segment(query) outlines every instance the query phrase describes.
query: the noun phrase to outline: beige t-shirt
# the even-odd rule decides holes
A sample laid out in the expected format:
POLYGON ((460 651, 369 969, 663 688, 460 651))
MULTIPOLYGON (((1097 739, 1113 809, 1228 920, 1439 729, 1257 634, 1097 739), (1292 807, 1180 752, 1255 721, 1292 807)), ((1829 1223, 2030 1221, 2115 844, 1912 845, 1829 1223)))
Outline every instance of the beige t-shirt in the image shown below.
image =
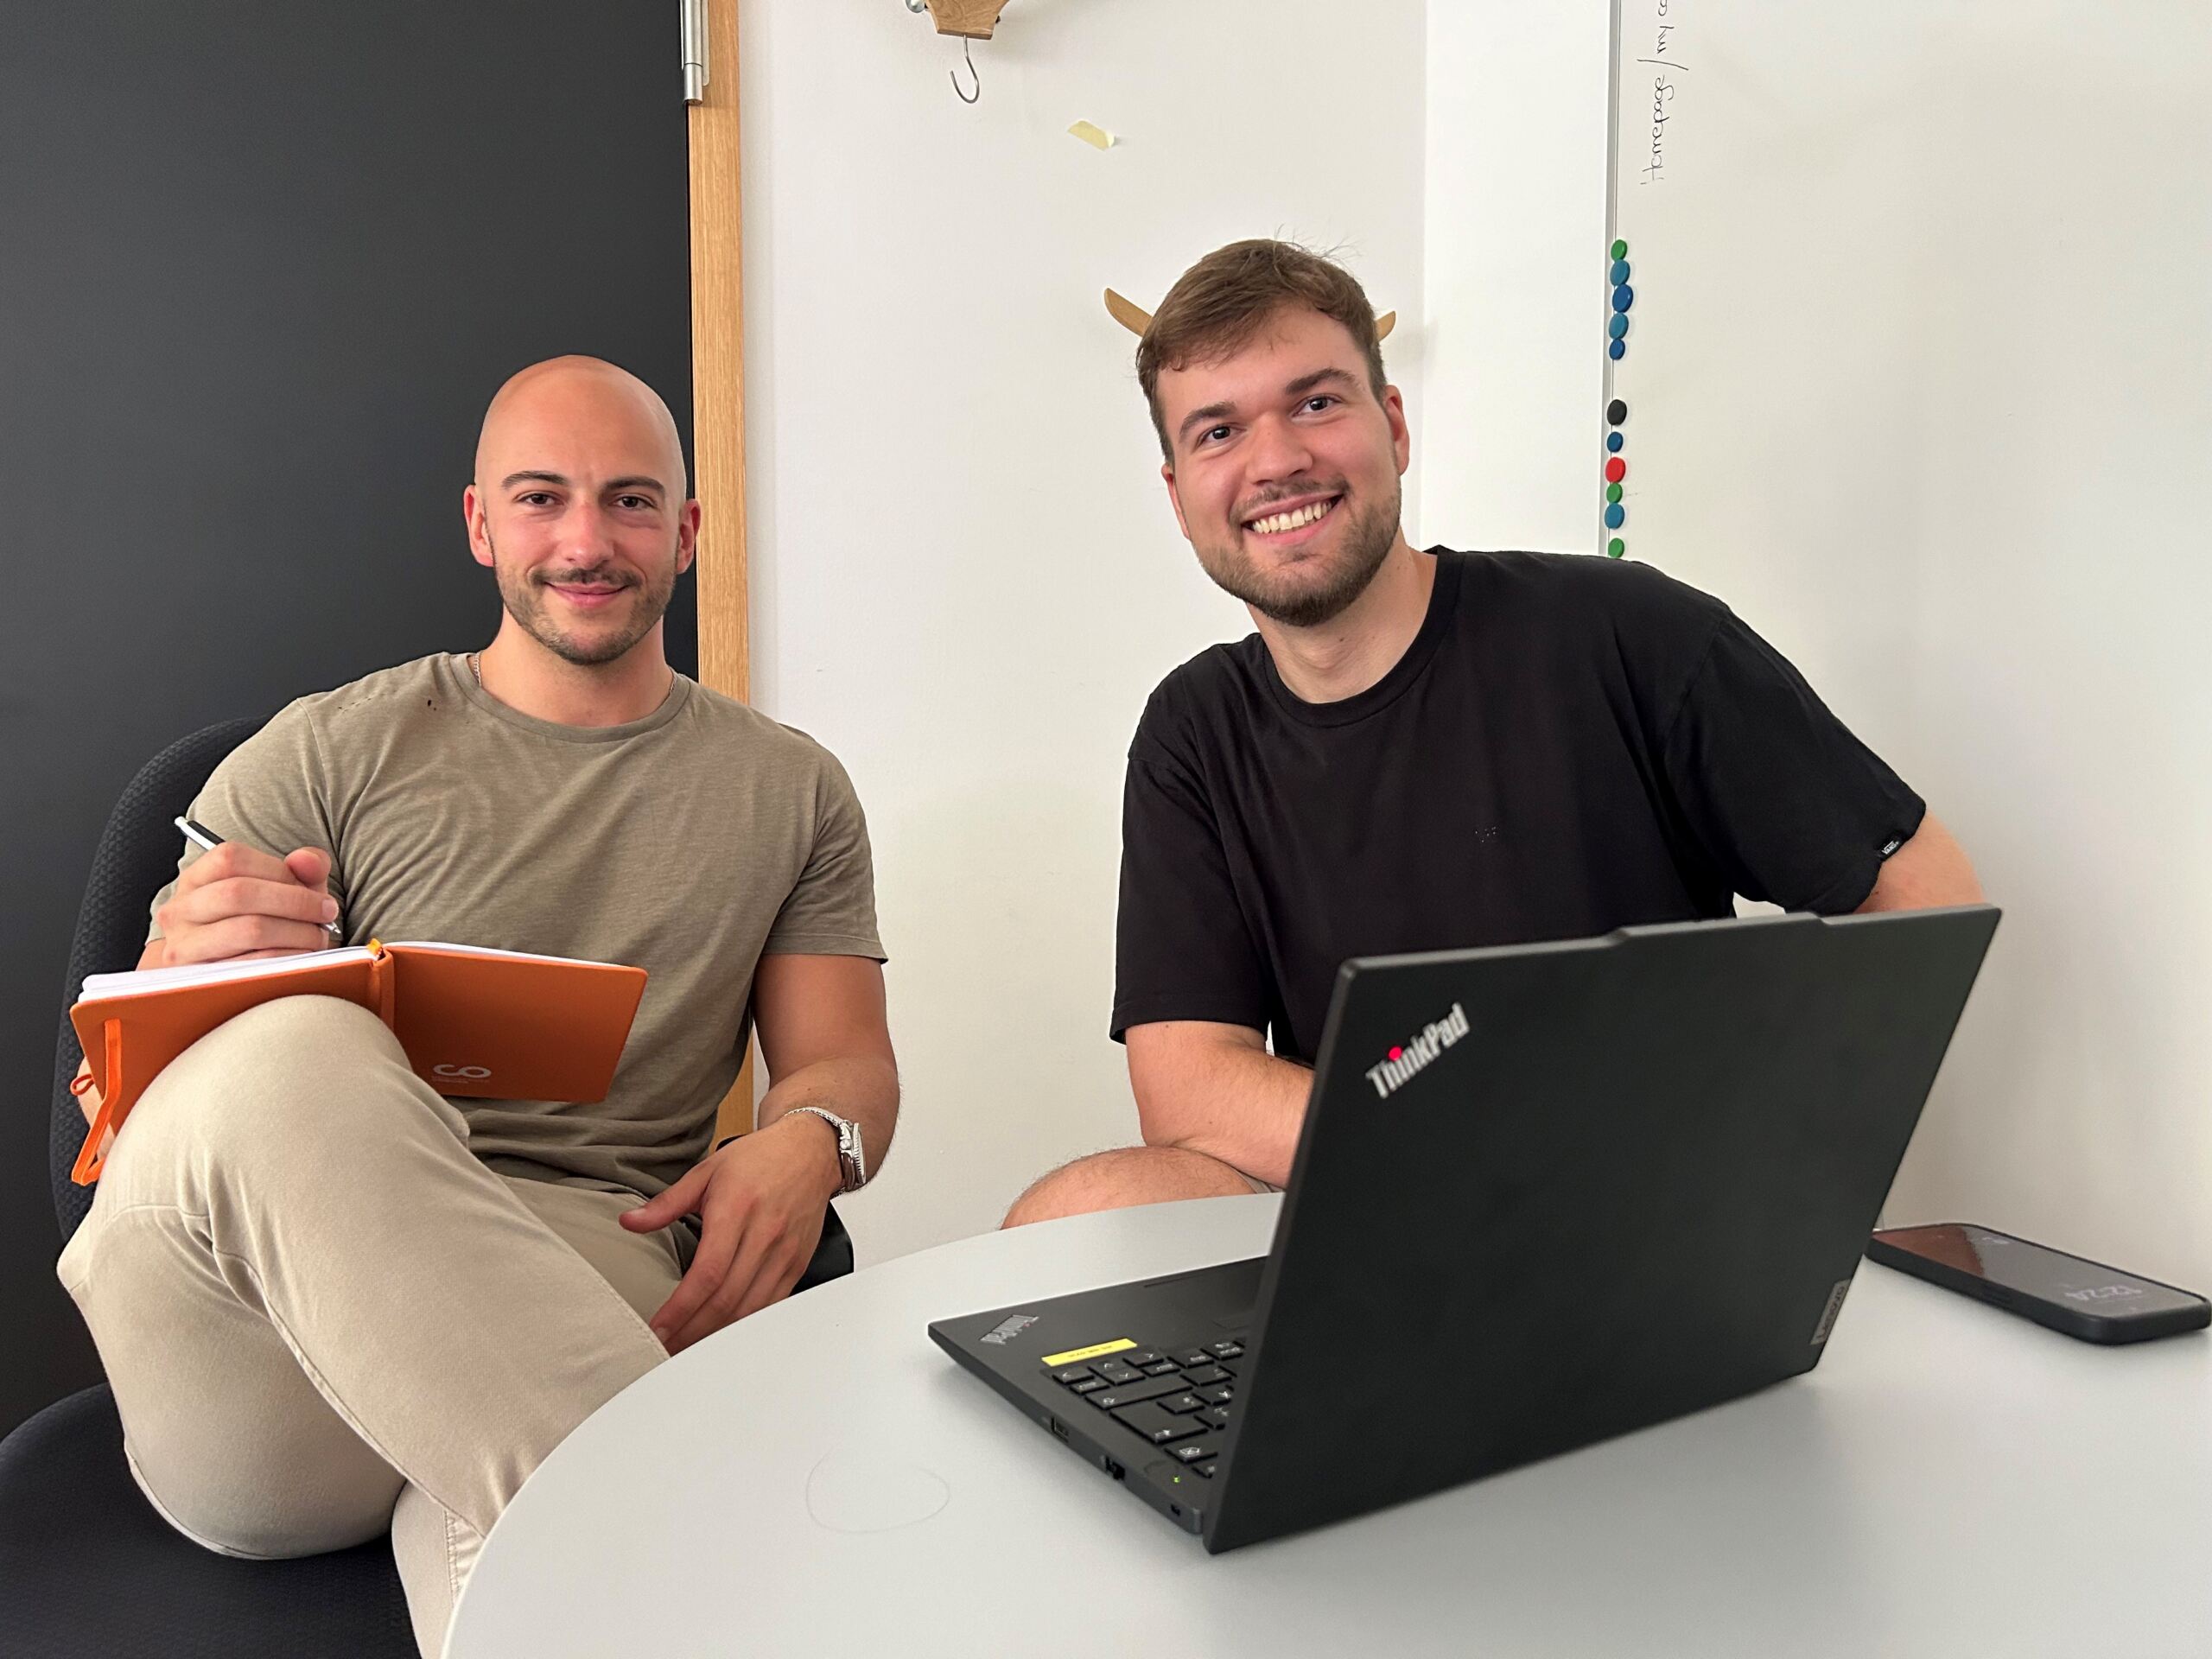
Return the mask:
POLYGON ((678 675, 667 701, 643 720, 603 729, 566 727, 523 715, 484 692, 461 656, 439 654, 294 702, 219 765, 191 813, 213 833, 280 855, 303 846, 327 849, 346 941, 432 939, 639 965, 650 977, 609 1096, 596 1104, 459 1099, 477 1156, 501 1173, 658 1192, 703 1156, 749 1034, 752 976, 763 953, 851 955, 881 960, 864 815, 836 759, 808 737, 678 675))

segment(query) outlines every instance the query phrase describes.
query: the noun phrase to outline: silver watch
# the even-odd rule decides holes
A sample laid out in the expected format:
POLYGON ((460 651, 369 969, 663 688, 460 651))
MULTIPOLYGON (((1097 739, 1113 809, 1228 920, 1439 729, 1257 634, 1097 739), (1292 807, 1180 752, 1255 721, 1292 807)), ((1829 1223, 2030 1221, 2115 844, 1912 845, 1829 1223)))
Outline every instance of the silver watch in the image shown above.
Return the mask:
POLYGON ((861 1188, 868 1178, 860 1126, 818 1106, 801 1105, 791 1108, 791 1112, 815 1115, 833 1128, 837 1136, 837 1154, 842 1177, 841 1192, 849 1193, 861 1188))

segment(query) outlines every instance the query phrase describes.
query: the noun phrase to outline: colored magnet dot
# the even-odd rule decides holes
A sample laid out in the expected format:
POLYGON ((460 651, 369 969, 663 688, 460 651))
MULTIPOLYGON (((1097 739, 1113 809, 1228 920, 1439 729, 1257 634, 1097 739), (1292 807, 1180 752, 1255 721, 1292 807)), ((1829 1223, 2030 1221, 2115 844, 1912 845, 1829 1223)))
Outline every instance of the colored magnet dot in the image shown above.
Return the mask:
POLYGON ((1625 340, 1616 338, 1611 341, 1608 349, 1608 357, 1617 361, 1625 357, 1625 340))
POLYGON ((1624 541, 1616 537, 1609 541, 1606 550, 1609 557, 1616 559, 1619 558, 1624 555, 1625 549, 1624 541))
POLYGON ((1623 448, 1624 441, 1623 435, 1617 430, 1608 434, 1605 442, 1605 448, 1609 453, 1617 453, 1623 448))
POLYGON ((1605 499, 1608 502, 1617 502, 1621 499, 1624 493, 1623 486, 1618 483, 1612 483, 1606 486, 1605 499))
POLYGON ((1607 529, 1618 529, 1624 521, 1624 509, 1619 503, 1608 505, 1605 511, 1604 521, 1607 529))
POLYGON ((1613 259, 1618 260, 1624 258, 1628 251, 1628 245, 1624 239, 1617 239, 1611 245, 1611 255, 1613 259))
POLYGON ((1630 270, 1629 262, 1617 258, 1610 268, 1609 279, 1611 283, 1618 285, 1624 283, 1629 280, 1630 270))
POLYGON ((1611 298, 1612 308, 1617 312, 1625 312, 1632 306, 1634 299, 1633 289, 1625 283, 1614 289, 1611 298))
POLYGON ((1628 328, 1628 320, 1625 315, 1617 313, 1608 321, 1608 334, 1616 340, 1624 335, 1628 328))
POLYGON ((1627 467, 1624 459, 1617 456, 1605 462, 1605 475, 1609 482, 1618 482, 1624 477, 1627 467))
POLYGON ((1629 410, 1624 401, 1617 398, 1609 403, 1605 410, 1605 419, 1610 425, 1618 426, 1624 423, 1629 410))

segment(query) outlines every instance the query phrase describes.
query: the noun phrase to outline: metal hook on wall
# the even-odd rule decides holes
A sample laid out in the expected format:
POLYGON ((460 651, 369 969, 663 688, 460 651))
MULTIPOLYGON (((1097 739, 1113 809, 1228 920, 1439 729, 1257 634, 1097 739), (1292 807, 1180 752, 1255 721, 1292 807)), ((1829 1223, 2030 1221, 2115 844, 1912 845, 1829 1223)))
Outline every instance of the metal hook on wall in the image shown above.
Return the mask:
POLYGON ((973 64, 969 41, 964 38, 963 43, 963 60, 966 63, 975 88, 973 96, 961 90, 957 70, 948 73, 957 95, 965 103, 974 105, 980 100, 980 79, 973 64))

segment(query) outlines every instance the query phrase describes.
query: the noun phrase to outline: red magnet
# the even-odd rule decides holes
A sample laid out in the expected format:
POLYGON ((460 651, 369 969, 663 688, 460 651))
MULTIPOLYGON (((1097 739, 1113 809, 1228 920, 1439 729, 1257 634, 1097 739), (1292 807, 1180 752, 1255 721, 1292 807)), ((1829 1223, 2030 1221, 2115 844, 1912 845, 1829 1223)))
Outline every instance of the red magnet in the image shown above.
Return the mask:
POLYGON ((1622 458, 1616 456, 1607 461, 1605 471, 1605 479, 1611 482, 1618 482, 1624 478, 1626 471, 1626 463, 1622 458))

